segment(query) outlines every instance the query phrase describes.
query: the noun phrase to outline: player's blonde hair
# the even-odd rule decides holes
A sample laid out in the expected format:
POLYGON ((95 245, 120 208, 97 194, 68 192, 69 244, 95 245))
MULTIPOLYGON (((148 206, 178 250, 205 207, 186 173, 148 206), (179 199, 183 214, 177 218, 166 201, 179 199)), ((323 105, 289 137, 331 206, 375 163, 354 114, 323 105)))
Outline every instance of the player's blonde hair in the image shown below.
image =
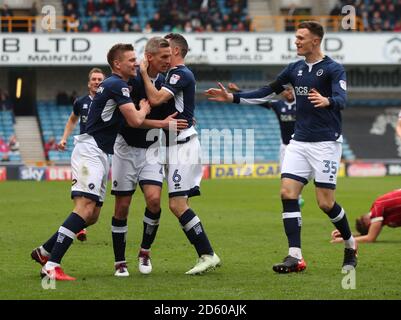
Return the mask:
POLYGON ((89 82, 93 73, 99 73, 103 74, 104 79, 105 78, 105 74, 102 69, 95 67, 96 68, 92 68, 89 72, 88 76, 88 80, 89 82))
POLYGON ((154 54, 158 53, 159 49, 162 48, 166 48, 170 47, 169 41, 161 37, 153 37, 149 39, 145 46, 145 53, 154 54))

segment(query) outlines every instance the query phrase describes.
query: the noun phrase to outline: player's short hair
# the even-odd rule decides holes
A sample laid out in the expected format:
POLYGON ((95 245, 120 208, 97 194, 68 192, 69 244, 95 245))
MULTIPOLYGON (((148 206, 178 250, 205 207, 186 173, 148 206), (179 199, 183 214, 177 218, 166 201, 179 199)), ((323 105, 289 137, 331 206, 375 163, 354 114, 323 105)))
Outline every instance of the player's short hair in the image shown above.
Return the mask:
POLYGON ((364 216, 362 216, 358 218, 357 217, 355 226, 357 231, 362 235, 364 235, 368 234, 369 229, 369 225, 366 224, 364 220, 364 216))
POLYGON ((184 58, 185 58, 189 48, 188 44, 186 40, 181 34, 175 33, 171 33, 167 35, 164 38, 169 40, 176 46, 180 48, 180 53, 183 59, 184 58))
POLYGON ((115 44, 109 51, 107 55, 107 61, 111 68, 113 68, 113 61, 120 58, 121 54, 127 51, 134 51, 134 47, 130 44, 118 43, 119 44, 115 44))
POLYGON ((90 80, 93 73, 99 73, 103 74, 104 78, 105 76, 105 74, 102 69, 98 68, 94 67, 96 68, 92 68, 89 72, 88 76, 88 80, 90 80))
POLYGON ((149 39, 145 46, 145 51, 146 53, 155 54, 159 52, 157 51, 161 48, 166 48, 170 47, 170 45, 167 39, 160 37, 151 37, 153 38, 149 39))
POLYGON ((319 22, 315 21, 302 21, 297 27, 297 29, 308 29, 310 32, 311 33, 317 36, 321 39, 323 39, 324 35, 324 31, 323 27, 319 22))

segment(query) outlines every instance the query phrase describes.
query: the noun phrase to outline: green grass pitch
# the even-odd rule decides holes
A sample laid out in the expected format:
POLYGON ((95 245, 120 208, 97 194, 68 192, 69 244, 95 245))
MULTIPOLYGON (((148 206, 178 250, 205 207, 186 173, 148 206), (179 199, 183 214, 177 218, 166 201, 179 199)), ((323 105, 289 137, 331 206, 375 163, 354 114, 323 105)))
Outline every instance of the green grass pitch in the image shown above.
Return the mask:
MULTIPOLYGON (((72 203, 69 198, 69 182, 5 182, 0 184, 0 299, 215 299, 401 299, 401 278, 399 274, 399 264, 401 260, 401 229, 384 228, 377 243, 360 245, 359 256, 359 265, 356 271, 356 289, 344 290, 341 285, 344 276, 341 272, 343 245, 329 243, 330 233, 333 228, 327 216, 318 209, 314 196, 314 187, 310 184, 304 190, 303 226, 302 233, 303 253, 308 266, 306 271, 300 274, 278 275, 271 270, 272 264, 280 261, 287 253, 287 243, 282 224, 278 179, 267 180, 211 180, 202 182, 202 196, 191 200, 191 206, 200 217, 213 246, 222 259, 222 267, 211 273, 200 276, 190 276, 183 274, 193 266, 196 260, 195 250, 189 244, 176 219, 168 210, 166 193, 163 194, 162 216, 158 235, 152 249, 153 273, 145 277, 138 273, 136 257, 142 234, 143 198, 139 190, 136 195, 130 211, 127 253, 131 276, 127 278, 114 278, 113 273, 113 258, 110 226, 114 203, 113 197, 108 195, 98 223, 88 229, 88 241, 84 243, 76 241, 64 258, 63 267, 68 274, 77 277, 77 282, 57 283, 55 290, 43 290, 39 275, 40 266, 31 260, 30 253, 33 248, 43 243, 58 227, 72 210, 72 203)), ((387 178, 343 178, 338 181, 337 201, 345 208, 353 230, 355 217, 367 211, 376 196, 400 187, 400 177, 387 178)))

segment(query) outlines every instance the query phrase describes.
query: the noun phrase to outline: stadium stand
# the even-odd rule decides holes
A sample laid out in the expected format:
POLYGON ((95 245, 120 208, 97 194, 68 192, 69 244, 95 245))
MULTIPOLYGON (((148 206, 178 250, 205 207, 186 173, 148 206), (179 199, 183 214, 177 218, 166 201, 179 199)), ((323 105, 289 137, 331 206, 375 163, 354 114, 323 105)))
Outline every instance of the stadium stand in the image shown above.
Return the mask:
POLYGON ((226 32, 235 31, 251 31, 252 27, 247 8, 247 0, 211 0, 207 1, 193 0, 163 0, 159 1, 153 0, 86 0, 82 1, 68 0, 63 0, 64 13, 65 17, 72 17, 73 21, 79 20, 78 31, 89 32, 140 32, 145 30, 149 32, 185 32, 222 31, 226 32))
MULTIPOLYGON (((44 145, 53 138, 58 142, 61 138, 63 134, 65 124, 67 121, 72 110, 72 106, 69 105, 65 106, 57 106, 55 102, 51 102, 39 101, 37 107, 40 126, 41 128, 44 145)), ((73 135, 79 134, 79 126, 77 126, 70 137, 69 137, 67 142, 68 150, 64 152, 59 152, 56 150, 48 150, 47 154, 50 161, 57 161, 68 162, 70 159, 72 150, 73 142, 73 135)))
POLYGON ((3 162, 17 162, 21 161, 20 152, 17 150, 13 151, 9 144, 9 141, 11 137, 15 136, 15 133, 13 125, 13 116, 11 111, 0 111, 0 160, 3 162))

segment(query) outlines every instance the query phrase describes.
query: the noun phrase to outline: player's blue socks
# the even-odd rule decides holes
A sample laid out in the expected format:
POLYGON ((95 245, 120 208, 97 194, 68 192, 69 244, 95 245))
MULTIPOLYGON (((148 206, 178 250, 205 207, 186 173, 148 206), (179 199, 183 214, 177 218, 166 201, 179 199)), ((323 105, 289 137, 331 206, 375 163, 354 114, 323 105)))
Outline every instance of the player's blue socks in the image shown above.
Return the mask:
POLYGON ((301 229, 302 221, 299 203, 297 199, 282 199, 283 209, 283 214, 282 214, 285 231, 288 239, 289 248, 301 248, 301 229))
POLYGON ((51 251, 50 257, 49 261, 53 263, 60 264, 61 260, 72 243, 77 233, 81 230, 86 227, 86 223, 84 219, 77 214, 72 212, 59 229, 57 239, 51 251))
POLYGON ((332 222, 339 231, 340 232, 342 237, 345 241, 348 240, 352 236, 351 232, 345 212, 342 207, 335 202, 334 206, 333 207, 329 212, 324 212, 328 215, 332 222))
POLYGON ((143 236, 141 246, 142 249, 146 249, 149 250, 155 238, 159 225, 159 221, 161 213, 161 209, 158 213, 153 213, 146 208, 145 211, 143 223, 144 228, 143 231, 143 236))
POLYGON ((193 244, 199 256, 204 254, 213 255, 214 252, 211 246, 207 236, 204 230, 200 220, 196 214, 190 209, 187 209, 184 213, 179 219, 179 220, 185 233, 191 244, 193 244))
POLYGON ((112 237, 113 247, 115 258, 115 262, 125 262, 126 236, 128 230, 127 223, 127 219, 121 220, 119 220, 114 217, 112 217, 112 237))
POLYGON ((52 237, 45 242, 42 246, 49 254, 51 252, 56 241, 58 236, 58 230, 56 233, 52 235, 52 237))

